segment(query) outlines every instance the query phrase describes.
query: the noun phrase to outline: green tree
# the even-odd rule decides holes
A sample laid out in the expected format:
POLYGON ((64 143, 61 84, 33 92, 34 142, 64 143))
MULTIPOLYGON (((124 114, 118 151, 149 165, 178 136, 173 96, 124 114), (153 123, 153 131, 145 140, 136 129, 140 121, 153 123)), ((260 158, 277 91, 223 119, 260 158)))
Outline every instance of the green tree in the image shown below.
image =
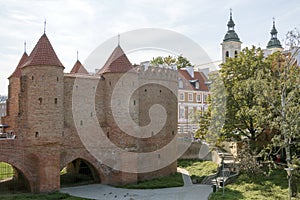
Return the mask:
POLYGON ((192 66, 192 65, 189 60, 181 55, 177 56, 179 57, 174 57, 169 55, 165 57, 159 56, 157 57, 152 59, 150 62, 152 65, 157 66, 165 64, 167 66, 169 66, 176 65, 178 69, 190 66, 192 66))
MULTIPOLYGON (((292 161, 295 156, 299 153, 300 129, 300 74, 299 59, 297 63, 297 58, 299 58, 300 33, 295 30, 288 32, 286 39, 286 48, 284 52, 276 52, 267 58, 267 63, 269 63, 272 68, 267 68, 258 72, 259 76, 258 75, 257 90, 261 95, 263 101, 270 106, 273 116, 271 126, 275 129, 279 130, 280 134, 275 135, 272 140, 273 147, 284 149, 287 165, 290 168, 294 168, 292 161)), ((293 177, 289 176, 289 186, 293 177)), ((294 195, 295 195, 295 191, 289 191, 294 195)), ((292 189, 296 187, 288 187, 292 189)))
POLYGON ((247 48, 243 49, 236 58, 228 58, 220 70, 220 75, 223 82, 226 94, 226 104, 225 123, 222 130, 222 136, 227 139, 233 139, 241 140, 244 138, 248 139, 253 154, 259 150, 256 142, 259 136, 264 133, 264 131, 270 127, 269 123, 270 115, 269 107, 264 104, 260 99, 260 95, 256 93, 256 89, 257 71, 265 68, 267 63, 265 61, 263 51, 259 48, 253 46, 251 49, 247 48))
POLYGON ((183 68, 190 66, 192 66, 192 65, 189 60, 185 57, 184 57, 181 55, 180 54, 177 58, 176 65, 177 63, 177 67, 178 69, 183 68))

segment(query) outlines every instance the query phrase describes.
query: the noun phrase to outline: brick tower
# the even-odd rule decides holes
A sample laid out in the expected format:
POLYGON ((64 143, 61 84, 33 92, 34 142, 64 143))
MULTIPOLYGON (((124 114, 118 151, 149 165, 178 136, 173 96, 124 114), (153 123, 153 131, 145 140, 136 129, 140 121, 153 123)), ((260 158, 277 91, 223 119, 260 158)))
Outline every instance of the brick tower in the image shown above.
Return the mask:
POLYGON ((23 141, 26 146, 26 152, 25 156, 32 154, 37 158, 34 160, 35 164, 39 166, 36 173, 36 182, 34 190, 37 191, 50 191, 59 189, 59 169, 60 156, 59 152, 60 147, 59 143, 63 134, 64 128, 63 103, 64 98, 63 93, 64 84, 63 83, 63 71, 64 67, 58 58, 52 46, 45 33, 44 33, 39 40, 24 64, 21 70, 20 115, 20 122, 18 131, 18 135, 23 141))

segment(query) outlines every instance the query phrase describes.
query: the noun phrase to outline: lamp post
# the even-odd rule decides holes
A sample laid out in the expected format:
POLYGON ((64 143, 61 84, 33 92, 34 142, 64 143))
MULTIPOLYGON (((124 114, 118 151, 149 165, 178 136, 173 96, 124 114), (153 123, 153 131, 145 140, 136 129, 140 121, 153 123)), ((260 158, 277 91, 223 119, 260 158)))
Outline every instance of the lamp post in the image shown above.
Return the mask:
POLYGON ((222 162, 221 160, 222 164, 222 182, 223 180, 222 184, 223 182, 222 187, 222 196, 224 196, 225 189, 225 185, 224 170, 224 153, 221 154, 222 162))
POLYGON ((290 167, 284 169, 287 171, 288 177, 288 186, 289 200, 291 200, 291 195, 292 197, 291 192, 292 194, 291 188, 291 184, 292 172, 294 169, 290 167))
POLYGON ((221 160, 222 170, 222 196, 224 196, 225 190, 225 183, 224 168, 224 157, 225 157, 224 153, 220 153, 217 155, 221 156, 221 160))

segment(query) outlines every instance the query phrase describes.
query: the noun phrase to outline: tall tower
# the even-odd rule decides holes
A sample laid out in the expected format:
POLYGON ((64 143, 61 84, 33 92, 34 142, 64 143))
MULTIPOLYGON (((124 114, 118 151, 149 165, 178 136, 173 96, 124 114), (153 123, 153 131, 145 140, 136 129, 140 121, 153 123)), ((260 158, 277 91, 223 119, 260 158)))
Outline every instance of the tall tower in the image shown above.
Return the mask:
POLYGON ((275 25, 275 21, 273 17, 273 25, 272 29, 270 33, 271 34, 271 38, 268 43, 267 45, 267 49, 271 51, 272 52, 277 51, 281 51, 282 49, 281 43, 280 42, 277 37, 278 30, 277 32, 275 25))
POLYGON ((228 30, 224 38, 222 44, 221 42, 222 48, 222 61, 223 63, 226 62, 226 58, 228 57, 232 57, 231 58, 238 56, 237 55, 241 50, 241 45, 242 43, 239 38, 237 34, 234 29, 235 24, 232 18, 232 10, 230 10, 230 18, 227 24, 228 28, 228 30))
MULTIPOLYGON (((9 81, 8 91, 7 108, 7 116, 4 117, 4 123, 9 125, 8 131, 9 130, 15 132, 18 125, 17 123, 18 121, 18 116, 20 112, 19 103, 20 87, 21 69, 23 65, 26 61, 28 57, 27 53, 26 52, 26 47, 25 46, 24 52, 14 72, 10 75, 8 79, 9 81)), ((23 45, 26 46, 26 43, 23 45)))
POLYGON ((23 137, 30 139, 55 140, 63 134, 64 128, 63 101, 64 88, 63 73, 64 68, 57 56, 50 42, 45 33, 44 33, 39 40, 21 69, 21 97, 22 109, 20 113, 23 127, 23 137))

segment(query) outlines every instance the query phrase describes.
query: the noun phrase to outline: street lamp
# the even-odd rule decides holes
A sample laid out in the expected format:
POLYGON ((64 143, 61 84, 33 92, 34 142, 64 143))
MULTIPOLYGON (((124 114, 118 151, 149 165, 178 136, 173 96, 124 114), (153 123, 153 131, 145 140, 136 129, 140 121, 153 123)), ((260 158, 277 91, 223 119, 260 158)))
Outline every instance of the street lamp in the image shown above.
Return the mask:
POLYGON ((223 192, 222 190, 222 196, 224 196, 225 189, 225 185, 224 170, 224 154, 223 152, 221 156, 222 160, 222 174, 223 178, 222 179, 223 183, 222 188, 223 192))
POLYGON ((224 157, 225 157, 224 153, 219 153, 219 154, 221 157, 222 172, 222 196, 224 196, 225 190, 225 183, 224 168, 224 157))
POLYGON ((292 172, 294 169, 290 167, 284 169, 287 171, 288 177, 288 188, 289 196, 289 200, 291 200, 291 195, 292 197, 291 192, 292 194, 291 188, 291 184, 292 172))

